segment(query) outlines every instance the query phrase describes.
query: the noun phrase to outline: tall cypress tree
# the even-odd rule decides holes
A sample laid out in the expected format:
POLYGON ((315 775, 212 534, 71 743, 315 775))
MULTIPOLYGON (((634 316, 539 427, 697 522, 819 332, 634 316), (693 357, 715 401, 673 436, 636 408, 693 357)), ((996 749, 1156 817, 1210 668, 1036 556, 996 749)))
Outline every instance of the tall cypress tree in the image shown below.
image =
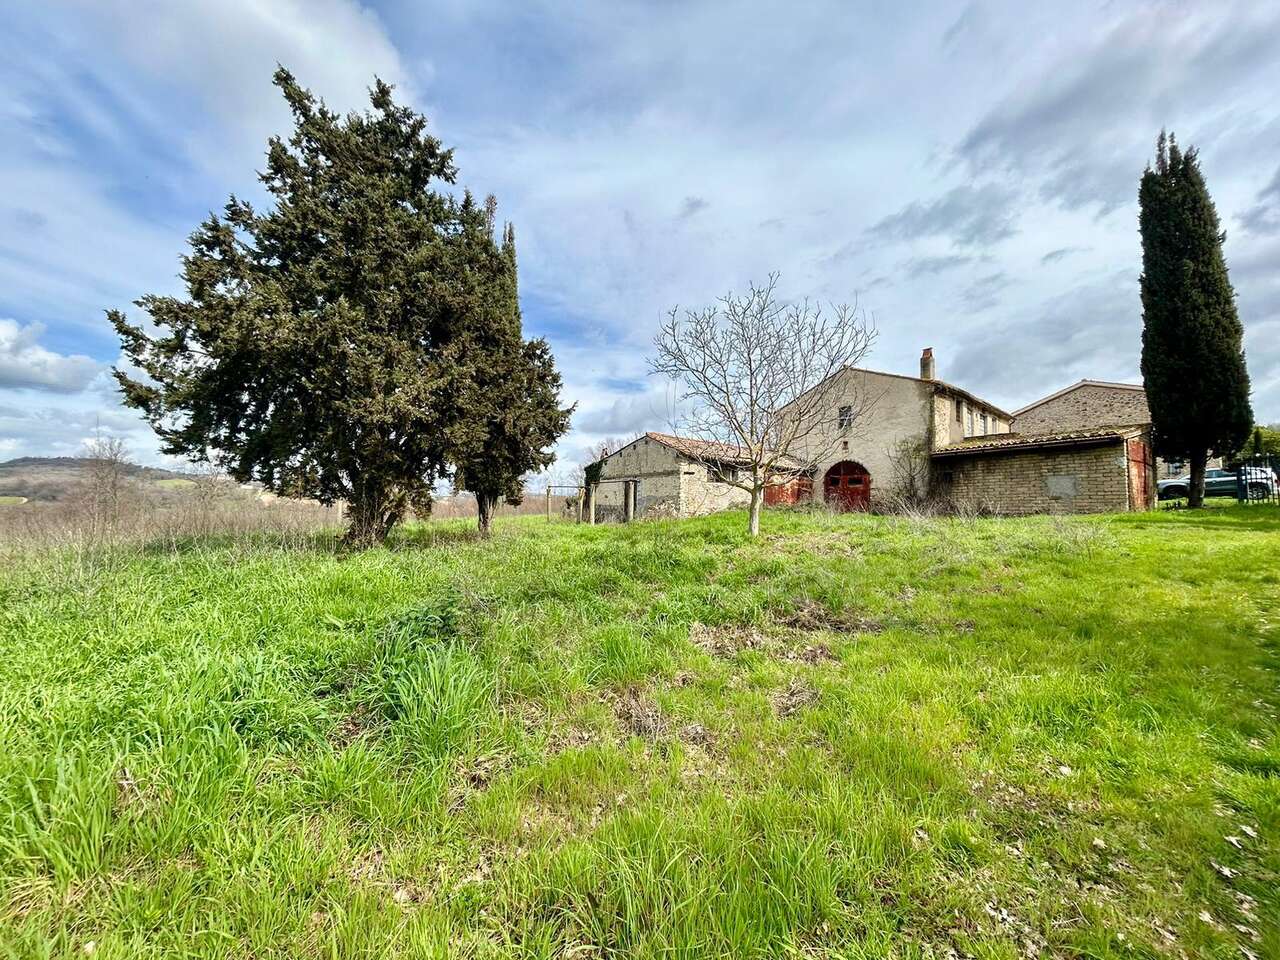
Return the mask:
MULTIPOLYGON (((474 217, 468 234, 478 250, 470 262, 487 264, 484 273, 476 275, 474 311, 475 322, 468 324, 464 354, 473 360, 466 366, 466 379, 456 385, 460 405, 468 411, 465 430, 458 430, 450 454, 456 487, 476 495, 480 533, 487 537, 494 508, 501 500, 517 506, 522 500, 524 474, 549 466, 555 457, 549 447, 567 430, 573 407, 559 408, 561 381, 545 339, 524 340, 519 306, 514 229, 507 223, 499 246, 494 233, 496 201, 489 197, 477 231, 474 217)), ((463 206, 471 210, 469 196, 463 206)))
POLYGON ((1155 452, 1168 459, 1185 459, 1191 464, 1190 506, 1202 506, 1206 462, 1209 455, 1228 455, 1241 448, 1252 426, 1249 381, 1242 344, 1243 333, 1222 249, 1224 238, 1216 210, 1205 184, 1194 147, 1182 153, 1173 136, 1162 133, 1157 142, 1155 166, 1144 171, 1139 192, 1140 226, 1143 248, 1143 273, 1140 280, 1144 323, 1141 367, 1152 417, 1155 452))

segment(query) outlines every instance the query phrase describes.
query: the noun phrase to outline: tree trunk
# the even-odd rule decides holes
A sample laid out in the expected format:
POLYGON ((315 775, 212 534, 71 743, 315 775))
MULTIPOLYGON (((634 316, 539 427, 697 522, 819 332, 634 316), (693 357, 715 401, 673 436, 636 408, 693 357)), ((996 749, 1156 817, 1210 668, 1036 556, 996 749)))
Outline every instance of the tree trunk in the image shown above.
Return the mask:
POLYGON ((1190 458, 1190 466, 1188 500, 1188 507, 1193 508, 1199 508, 1203 506, 1207 457, 1207 451, 1198 449, 1193 452, 1190 458))
POLYGON ((763 494, 763 485, 757 482, 753 485, 749 510, 749 536, 753 538, 759 536, 759 525, 763 494))
POLYGON ((478 513, 478 528, 481 537, 487 539, 491 534, 491 525, 492 513, 498 498, 483 494, 476 494, 478 513))
POLYGON ((344 547, 355 550, 362 550, 383 544, 396 524, 403 518, 407 505, 404 495, 379 484, 360 485, 348 507, 349 525, 342 542, 344 547))

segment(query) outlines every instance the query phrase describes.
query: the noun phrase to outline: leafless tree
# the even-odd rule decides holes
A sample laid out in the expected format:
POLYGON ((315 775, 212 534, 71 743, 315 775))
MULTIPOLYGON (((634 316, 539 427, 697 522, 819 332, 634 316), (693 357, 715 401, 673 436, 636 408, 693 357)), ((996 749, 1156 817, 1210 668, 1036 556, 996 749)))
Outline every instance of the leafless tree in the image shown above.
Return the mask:
POLYGON ((670 378, 678 387, 678 403, 688 411, 681 419, 679 431, 705 443, 691 444, 685 453, 715 471, 716 478, 750 493, 749 535, 758 536, 760 511, 766 486, 786 483, 808 472, 833 449, 863 409, 838 373, 863 361, 875 341, 877 331, 857 304, 829 304, 827 309, 807 299, 788 303, 778 298, 776 272, 761 286, 752 284, 745 295, 727 294, 714 305, 698 310, 672 310, 655 338, 656 356, 650 360, 651 371, 670 378), (839 425, 831 423, 836 395, 840 396, 839 425))
POLYGON ((930 461, 927 444, 918 438, 904 437, 886 449, 886 455, 892 470, 893 481, 892 496, 899 505, 915 506, 924 501, 929 487, 930 461))
POLYGON ((81 486, 75 498, 84 514, 86 531, 91 541, 96 542, 110 537, 118 527, 123 509, 132 491, 129 481, 130 464, 126 442, 121 438, 100 435, 87 442, 81 457, 85 464, 81 486))

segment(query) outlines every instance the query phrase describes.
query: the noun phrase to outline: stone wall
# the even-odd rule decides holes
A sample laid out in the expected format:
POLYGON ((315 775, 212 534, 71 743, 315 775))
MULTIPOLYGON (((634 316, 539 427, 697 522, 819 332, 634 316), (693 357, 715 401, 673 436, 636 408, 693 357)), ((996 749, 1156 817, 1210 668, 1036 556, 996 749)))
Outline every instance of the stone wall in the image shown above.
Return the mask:
POLYGON ((870 474, 872 500, 890 494, 893 484, 892 452, 900 441, 927 442, 932 414, 932 384, 917 379, 854 369, 837 374, 840 381, 819 426, 800 448, 792 451, 800 459, 818 461, 814 479, 814 497, 820 501, 824 495, 823 480, 827 471, 837 463, 846 460, 859 464, 870 474), (850 427, 841 427, 838 409, 846 404, 859 413, 850 427))
POLYGON ((1145 391, 1121 386, 1082 384, 1057 397, 1032 408, 1014 418, 1014 431, 1025 434, 1074 431, 1104 426, 1115 426, 1145 424, 1151 422, 1145 391))
POLYGON ((984 506, 1008 514, 1121 512, 1129 510, 1129 464, 1124 440, 1118 438, 1104 445, 1011 452, 993 452, 935 459, 935 467, 944 492, 958 502, 984 506))
MULTIPOLYGON (((602 465, 600 477, 602 481, 630 479, 638 480, 636 518, 667 516, 695 516, 748 505, 751 493, 710 477, 707 465, 682 456, 670 447, 644 436, 609 456, 602 465)), ((621 520, 625 514, 625 483, 601 482, 596 489, 597 521, 621 520)))
POLYGON ((730 509, 747 507, 750 502, 750 492, 714 478, 714 472, 702 463, 691 461, 684 464, 680 475, 681 485, 680 516, 699 516, 730 509))
MULTIPOLYGON (((600 476, 602 480, 638 479, 636 512, 637 518, 652 515, 678 515, 680 510, 682 469, 691 469, 674 450, 656 441, 643 437, 609 456, 603 463, 600 476)), ((624 499, 625 483, 600 483, 596 489, 597 520, 621 519, 625 509, 624 499)))

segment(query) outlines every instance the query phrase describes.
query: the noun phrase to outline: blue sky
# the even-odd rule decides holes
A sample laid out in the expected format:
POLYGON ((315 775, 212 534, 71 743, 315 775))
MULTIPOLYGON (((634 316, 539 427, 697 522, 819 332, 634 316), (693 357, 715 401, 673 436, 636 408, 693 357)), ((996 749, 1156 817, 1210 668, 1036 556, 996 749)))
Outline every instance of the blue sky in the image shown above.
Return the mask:
POLYGON ((644 375, 650 340, 665 309, 701 305, 778 270, 785 294, 862 303, 881 333, 869 366, 911 374, 922 346, 934 346, 940 375, 1011 409, 1081 378, 1137 380, 1140 325, 1136 184, 1162 125, 1197 146, 1225 228, 1259 419, 1280 421, 1280 7, 1266 2, 1065 3, 1050 12, 1023 3, 737 2, 356 2, 349 0, 98 1, 15 6, 0 47, 0 456, 73 454, 97 428, 126 437, 139 459, 158 461, 150 432, 117 401, 107 372, 120 355, 103 313, 150 292, 173 292, 186 234, 232 192, 252 197, 267 136, 287 130, 288 116, 269 79, 277 61, 337 108, 360 108, 374 74, 391 81, 455 150, 464 186, 499 197, 501 215, 516 224, 526 329, 549 338, 578 411, 559 452, 568 461, 601 437, 667 427, 669 391, 644 375))

